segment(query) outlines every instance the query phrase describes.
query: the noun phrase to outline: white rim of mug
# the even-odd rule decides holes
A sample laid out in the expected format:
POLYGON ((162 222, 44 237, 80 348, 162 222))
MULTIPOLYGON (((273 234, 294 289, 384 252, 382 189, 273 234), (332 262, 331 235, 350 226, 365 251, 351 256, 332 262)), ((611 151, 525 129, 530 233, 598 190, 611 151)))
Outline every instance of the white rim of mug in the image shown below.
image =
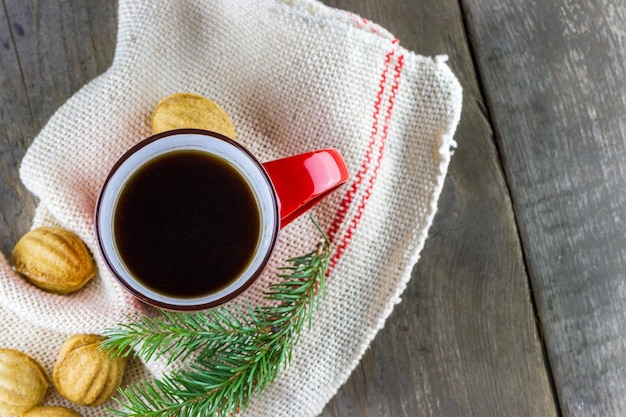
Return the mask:
POLYGON ((95 218, 96 235, 100 251, 109 270, 120 284, 136 297, 146 303, 157 307, 172 310, 187 311, 207 309, 224 303, 239 295, 255 281, 263 270, 272 254, 280 225, 278 201, 271 181, 262 164, 245 148, 239 143, 219 133, 196 129, 177 129, 152 136, 140 142, 124 154, 112 168, 101 190, 96 207, 95 218), (211 153, 230 161, 232 166, 239 171, 251 187, 259 206, 261 222, 261 232, 254 258, 240 275, 229 285, 214 293, 202 295, 198 297, 174 297, 161 294, 138 281, 124 264, 116 249, 114 238, 114 211, 123 186, 130 177, 147 162, 158 156, 177 150, 197 150, 211 153))

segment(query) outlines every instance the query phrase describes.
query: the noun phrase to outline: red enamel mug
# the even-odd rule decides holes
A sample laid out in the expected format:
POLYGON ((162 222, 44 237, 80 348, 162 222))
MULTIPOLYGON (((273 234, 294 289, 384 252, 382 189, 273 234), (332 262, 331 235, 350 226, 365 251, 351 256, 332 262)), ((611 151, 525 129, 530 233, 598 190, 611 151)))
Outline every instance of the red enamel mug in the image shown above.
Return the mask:
POLYGON ((269 260, 280 230, 348 180, 349 176, 346 164, 336 149, 323 149, 262 163, 238 142, 217 133, 195 129, 180 129, 157 134, 135 145, 115 163, 102 188, 96 205, 95 226, 99 249, 108 268, 121 285, 141 301, 156 307, 178 311, 191 311, 214 307, 232 299, 251 285, 261 273, 269 260))

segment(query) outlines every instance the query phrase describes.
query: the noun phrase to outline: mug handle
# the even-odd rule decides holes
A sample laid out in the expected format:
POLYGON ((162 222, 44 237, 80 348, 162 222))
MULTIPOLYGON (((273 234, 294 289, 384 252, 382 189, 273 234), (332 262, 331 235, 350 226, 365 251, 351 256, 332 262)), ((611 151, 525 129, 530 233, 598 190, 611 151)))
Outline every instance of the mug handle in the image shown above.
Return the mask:
POLYGON ((344 183, 349 179, 348 169, 340 153, 335 149, 324 149, 292 156, 268 162, 262 164, 269 176, 275 188, 280 210, 281 228, 287 225, 344 183))

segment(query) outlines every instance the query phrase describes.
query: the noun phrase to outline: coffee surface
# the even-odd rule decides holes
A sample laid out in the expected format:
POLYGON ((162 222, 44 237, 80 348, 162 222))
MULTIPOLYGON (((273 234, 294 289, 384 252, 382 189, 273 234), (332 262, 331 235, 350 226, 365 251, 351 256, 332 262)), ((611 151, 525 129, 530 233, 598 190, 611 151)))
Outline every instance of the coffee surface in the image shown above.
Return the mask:
POLYGON ((162 155, 148 162, 133 174, 122 191, 115 209, 114 234, 121 258, 136 279, 157 292, 168 296, 184 298, 196 297, 216 292, 233 282, 252 260, 260 235, 260 217, 258 205, 250 186, 237 170, 221 158, 204 152, 191 150, 179 150, 162 155))

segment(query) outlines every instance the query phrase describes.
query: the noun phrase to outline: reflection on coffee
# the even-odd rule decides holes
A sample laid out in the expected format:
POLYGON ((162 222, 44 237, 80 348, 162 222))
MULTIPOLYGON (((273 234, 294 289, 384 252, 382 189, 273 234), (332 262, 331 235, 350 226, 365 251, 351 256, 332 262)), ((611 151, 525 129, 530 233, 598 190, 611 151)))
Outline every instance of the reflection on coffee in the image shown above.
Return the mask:
POLYGON ((234 167, 220 157, 199 151, 181 150, 164 154, 146 163, 133 174, 124 187, 115 208, 114 221, 114 233, 118 251, 125 265, 137 280, 157 292, 171 297, 190 298, 213 293, 229 285, 243 272, 252 260, 260 238, 260 215, 256 199, 248 183, 234 167))

